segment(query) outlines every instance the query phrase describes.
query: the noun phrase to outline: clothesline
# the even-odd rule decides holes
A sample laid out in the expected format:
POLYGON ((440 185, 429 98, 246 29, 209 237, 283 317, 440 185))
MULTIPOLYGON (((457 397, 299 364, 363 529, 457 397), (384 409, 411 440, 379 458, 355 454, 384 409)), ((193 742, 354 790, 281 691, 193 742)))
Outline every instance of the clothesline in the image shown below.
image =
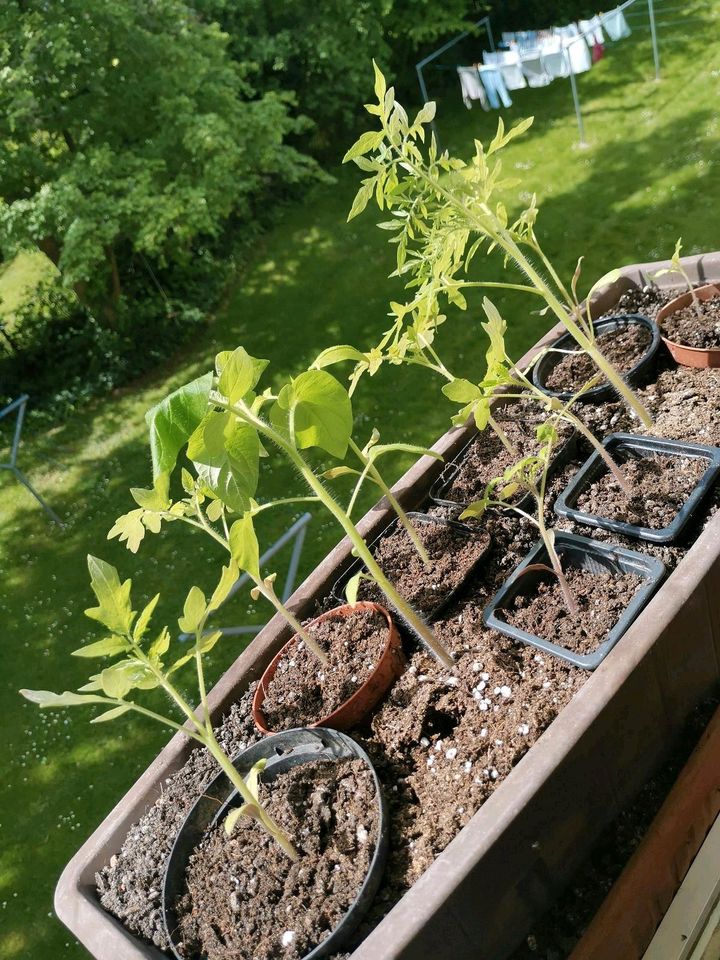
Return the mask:
POLYGON ((501 34, 505 50, 483 51, 483 63, 457 67, 464 104, 470 109, 473 102, 478 101, 485 110, 512 106, 509 92, 526 87, 542 87, 557 79, 585 72, 604 55, 605 31, 611 41, 627 38, 631 32, 623 12, 624 4, 611 11, 558 28, 535 31, 521 31, 501 34))

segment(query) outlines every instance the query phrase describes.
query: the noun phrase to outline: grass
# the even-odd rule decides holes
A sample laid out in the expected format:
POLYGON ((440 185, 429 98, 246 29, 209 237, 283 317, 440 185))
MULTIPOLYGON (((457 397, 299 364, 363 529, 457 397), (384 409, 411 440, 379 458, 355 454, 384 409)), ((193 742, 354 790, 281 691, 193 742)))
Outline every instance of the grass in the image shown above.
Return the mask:
MULTIPOLYGON (((297 371, 330 342, 372 343, 383 324, 388 300, 402 297, 397 281, 385 279, 391 268, 385 233, 375 230, 371 213, 345 226, 345 216, 356 185, 357 171, 337 169, 337 186, 314 191, 266 236, 211 325, 185 353, 139 383, 85 408, 70 420, 46 432, 26 432, 20 463, 67 524, 53 528, 26 491, 0 475, 0 611, 5 629, 0 703, 3 719, 3 780, 0 790, 0 960, 33 960, 87 956, 52 914, 52 891, 63 865, 129 787, 167 739, 163 730, 132 719, 93 728, 86 712, 41 713, 17 696, 19 686, 74 689, 84 678, 83 664, 67 653, 95 634, 82 612, 90 603, 84 555, 92 551, 115 563, 137 583, 138 603, 161 589, 161 614, 172 624, 190 583, 211 584, 219 557, 214 547, 176 527, 145 544, 136 560, 104 537, 115 516, 131 507, 126 488, 147 483, 150 469, 142 414, 171 388, 207 369, 216 350, 242 343, 254 355, 271 358, 277 376, 297 371)), ((637 31, 579 82, 590 147, 578 150, 569 85, 558 81, 547 89, 518 91, 506 122, 534 112, 537 120, 530 134, 506 152, 506 168, 524 179, 507 199, 514 209, 526 193, 537 192, 541 210, 539 232, 563 272, 571 274, 578 256, 584 253, 587 282, 617 265, 669 256, 677 236, 683 235, 686 253, 717 248, 716 170, 720 159, 720 123, 713 105, 720 91, 720 42, 716 38, 717 18, 701 6, 688 9, 672 37, 661 28, 663 83, 654 84, 647 33, 637 31)), ((401 372, 399 382, 385 372, 366 382, 356 405, 364 434, 377 424, 385 438, 427 443, 444 431, 451 409, 424 376, 401 372)), ((454 86, 439 99, 439 125, 446 146, 467 156, 473 138, 490 136, 497 116, 465 111, 454 86)), ((477 301, 465 315, 454 315, 444 329, 444 350, 461 373, 477 371, 485 346, 478 332, 477 301)), ((534 340, 546 324, 518 298, 497 298, 512 327, 510 346, 517 352, 534 340)), ((300 573, 307 573, 340 535, 328 521, 312 521, 300 573)), ((268 496, 287 491, 296 480, 271 458, 262 479, 268 496)), ((229 623, 261 621, 266 614, 242 597, 226 612, 229 623)), ((239 641, 231 639, 217 646, 210 673, 215 679, 239 653, 239 641)), ((268 541, 288 525, 295 514, 271 516, 264 531, 268 541)), ((500 265, 487 263, 486 278, 498 279, 500 265)))
POLYGON ((37 284, 57 271, 55 267, 43 253, 38 251, 21 251, 11 260, 0 266, 0 319, 5 321, 12 330, 12 315, 18 307, 29 301, 37 284))

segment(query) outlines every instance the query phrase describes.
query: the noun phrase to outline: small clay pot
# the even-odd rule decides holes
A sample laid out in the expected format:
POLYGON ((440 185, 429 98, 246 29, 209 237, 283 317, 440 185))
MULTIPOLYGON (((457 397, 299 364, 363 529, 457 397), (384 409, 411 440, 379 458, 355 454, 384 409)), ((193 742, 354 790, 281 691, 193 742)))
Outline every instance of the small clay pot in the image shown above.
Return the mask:
MULTIPOLYGON (((387 620, 388 636, 381 655, 373 671, 353 695, 331 714, 305 726, 342 730, 349 729, 361 723, 371 712, 393 683, 404 671, 406 664, 399 633, 388 611, 378 604, 367 601, 360 601, 353 605, 346 604, 330 610, 312 621, 308 629, 330 618, 347 617, 361 610, 374 610, 387 620)), ((252 716, 258 730, 265 734, 274 733, 268 727, 262 708, 268 687, 282 658, 300 639, 296 633, 281 649, 265 670, 256 689, 252 704, 252 716)))
MULTIPOLYGON (((662 339, 678 364, 696 368, 713 368, 720 367, 720 347, 712 348, 699 348, 687 346, 670 340, 663 335, 662 339)), ((676 312, 690 305, 693 301, 693 295, 689 291, 672 300, 659 311, 656 318, 657 324, 661 327, 664 320, 676 312)), ((695 298, 701 301, 707 301, 720 296, 720 288, 712 283, 698 288, 693 291, 695 298)))

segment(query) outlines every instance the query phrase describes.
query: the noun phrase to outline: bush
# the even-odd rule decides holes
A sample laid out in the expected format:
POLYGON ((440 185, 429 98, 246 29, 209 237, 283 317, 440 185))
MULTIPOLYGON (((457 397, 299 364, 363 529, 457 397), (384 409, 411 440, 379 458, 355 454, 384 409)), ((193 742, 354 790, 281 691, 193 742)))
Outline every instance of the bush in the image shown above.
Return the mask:
POLYGON ((48 281, 37 287, 33 300, 16 311, 11 329, 6 331, 0 356, 0 382, 5 403, 25 391, 31 395, 33 417, 57 422, 72 412, 80 402, 109 391, 137 377, 168 356, 168 343, 180 346, 204 321, 204 312, 197 306, 179 300, 163 299, 156 290, 153 295, 138 295, 138 291, 120 301, 113 325, 102 324, 81 305, 73 293, 56 281, 48 281))

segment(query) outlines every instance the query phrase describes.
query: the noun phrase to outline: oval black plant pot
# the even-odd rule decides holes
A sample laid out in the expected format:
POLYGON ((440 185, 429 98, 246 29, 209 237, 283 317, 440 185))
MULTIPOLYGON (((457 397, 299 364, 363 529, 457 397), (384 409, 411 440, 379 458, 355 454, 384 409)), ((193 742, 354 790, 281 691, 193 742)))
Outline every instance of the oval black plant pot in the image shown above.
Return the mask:
MULTIPOLYGON (((468 539, 477 539, 481 536, 486 537, 486 545, 467 569, 463 577, 457 585, 439 598, 438 603, 432 610, 423 612, 423 617, 431 622, 443 612, 463 587, 465 583, 486 555, 491 545, 491 539, 487 533, 472 528, 461 522, 432 517, 420 512, 408 512, 407 517, 417 524, 430 523, 449 527, 468 539)), ((358 559, 335 581, 330 594, 340 604, 347 603, 345 589, 349 580, 361 570, 366 571, 366 566, 358 559)), ((398 530, 399 522, 396 517, 369 545, 370 552, 384 539, 398 530)))
POLYGON ((604 529, 629 537, 656 543, 668 543, 676 540, 703 500, 708 495, 720 474, 720 448, 702 444, 624 433, 614 433, 605 438, 603 445, 622 469, 622 463, 633 457, 648 457, 654 454, 698 458, 707 460, 707 468, 688 498, 668 526, 659 529, 646 527, 604 517, 577 509, 576 504, 583 492, 608 469, 599 452, 594 451, 555 502, 555 512, 578 523, 604 529))
MULTIPOLYGON (((633 367, 622 376, 625 382, 632 386, 640 386, 646 381, 653 369, 662 340, 660 330, 655 322, 643 314, 620 314, 595 321, 593 327, 596 337, 633 325, 643 325, 651 334, 651 341, 643 355, 633 367)), ((533 384, 545 393, 561 400, 569 400, 574 394, 570 391, 555 391, 548 388, 545 383, 552 370, 562 360, 562 355, 552 352, 554 349, 569 350, 579 350, 576 340, 570 333, 565 333, 550 344, 537 360, 532 369, 533 384)), ((589 390, 579 398, 584 402, 596 403, 614 399, 617 395, 613 387, 608 383, 603 383, 589 390)))
POLYGON ((596 573, 634 573, 646 581, 637 591, 622 616, 601 644, 590 654, 580 654, 509 624, 498 612, 509 605, 517 595, 532 593, 540 580, 549 578, 552 574, 533 570, 525 574, 523 570, 532 564, 550 564, 543 540, 538 541, 485 608, 483 612, 483 621, 487 626, 515 639, 585 669, 594 670, 605 658, 649 601, 665 575, 665 566, 660 560, 640 553, 564 532, 555 531, 555 543, 557 552, 565 567, 573 566, 596 573))
MULTIPOLYGON (((232 761, 244 778, 259 760, 266 759, 267 764, 259 779, 267 784, 292 767, 320 760, 360 759, 367 765, 373 776, 378 807, 378 838, 368 873, 356 898, 340 923, 330 935, 304 956, 303 960, 320 960, 338 951, 343 947, 371 904, 381 881, 387 854, 389 825, 386 805, 378 776, 368 756, 356 742, 341 732, 323 728, 298 728, 267 737, 243 751, 232 761)), ((179 953, 176 947, 177 918, 175 908, 176 900, 185 892, 185 874, 189 859, 207 831, 225 818, 232 807, 241 805, 242 800, 226 775, 221 772, 205 789, 203 794, 191 809, 179 832, 166 865, 162 895, 163 919, 173 955, 178 960, 201 960, 179 953)))
MULTIPOLYGON (((471 501, 460 501, 451 499, 451 487, 457 473, 466 457, 469 450, 479 437, 479 433, 474 436, 444 468, 430 490, 430 498, 435 504, 460 510, 466 509, 471 501)), ((550 480, 572 460, 577 450, 578 435, 576 430, 572 430, 571 434, 559 447, 555 456, 551 459, 548 469, 548 480, 550 480)), ((526 510, 533 504, 532 494, 525 494, 515 504, 518 508, 526 510)))

